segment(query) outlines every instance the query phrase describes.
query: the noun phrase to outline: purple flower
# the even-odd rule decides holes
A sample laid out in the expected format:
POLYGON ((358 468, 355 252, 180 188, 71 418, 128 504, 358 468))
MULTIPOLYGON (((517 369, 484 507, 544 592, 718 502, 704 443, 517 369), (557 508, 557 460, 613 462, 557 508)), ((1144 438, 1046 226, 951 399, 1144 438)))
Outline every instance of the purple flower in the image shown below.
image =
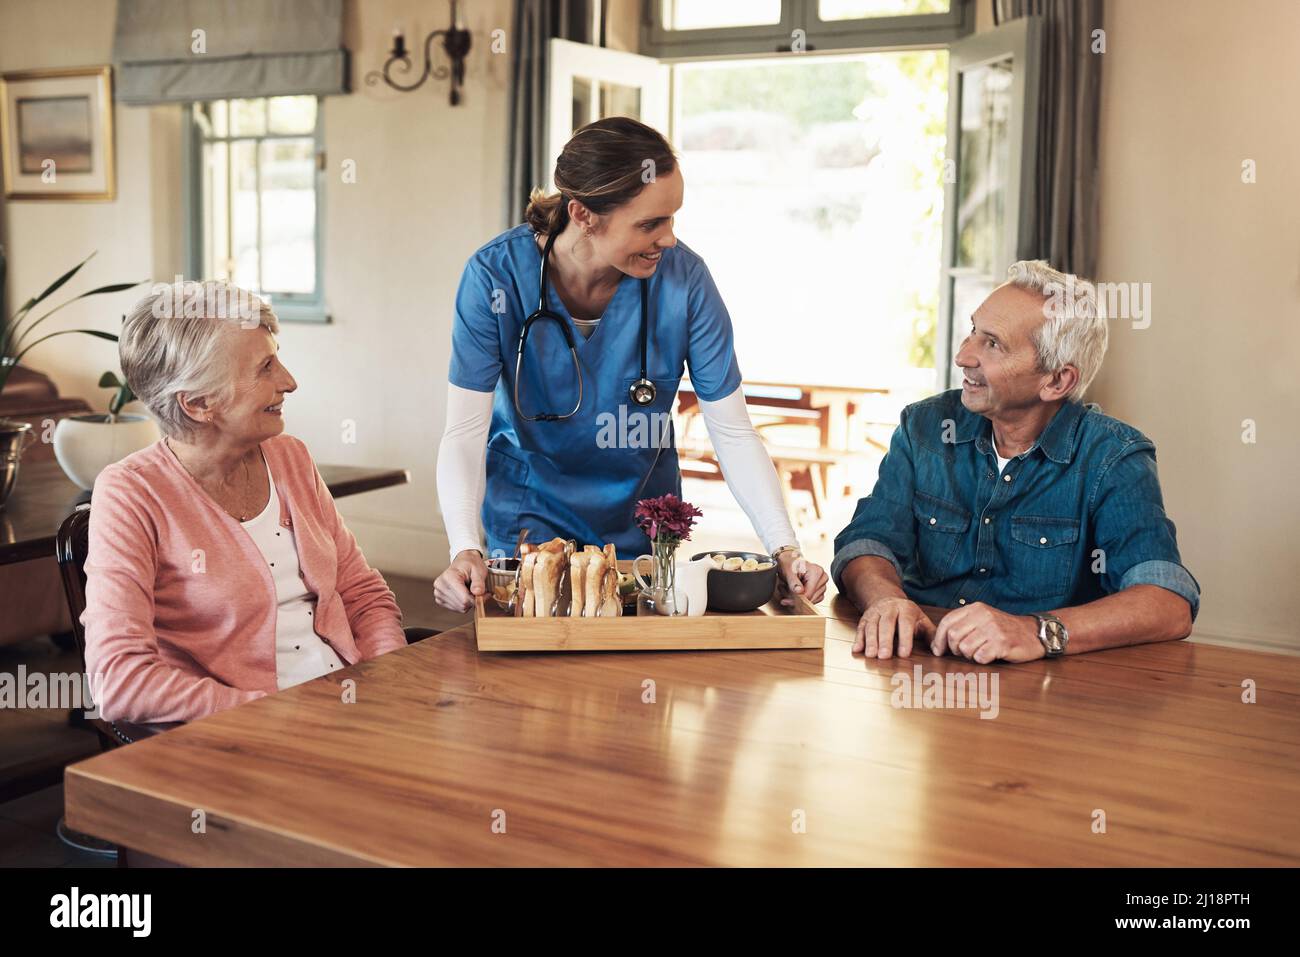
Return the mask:
POLYGON ((702 512, 691 504, 682 500, 671 492, 660 497, 642 500, 636 503, 635 516, 637 524, 652 541, 674 545, 690 539, 690 532, 697 518, 702 516, 702 512))

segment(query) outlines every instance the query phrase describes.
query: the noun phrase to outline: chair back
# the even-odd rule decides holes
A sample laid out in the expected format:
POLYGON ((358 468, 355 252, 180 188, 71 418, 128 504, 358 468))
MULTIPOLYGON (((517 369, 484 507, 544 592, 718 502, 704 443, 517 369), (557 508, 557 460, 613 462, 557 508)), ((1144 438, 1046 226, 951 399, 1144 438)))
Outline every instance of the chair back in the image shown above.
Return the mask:
POLYGON ((85 607, 85 591, 86 577, 84 568, 87 555, 90 514, 90 503, 78 506, 61 524, 56 536, 55 550, 70 615, 72 629, 83 671, 85 667, 85 643, 84 630, 80 619, 85 607))

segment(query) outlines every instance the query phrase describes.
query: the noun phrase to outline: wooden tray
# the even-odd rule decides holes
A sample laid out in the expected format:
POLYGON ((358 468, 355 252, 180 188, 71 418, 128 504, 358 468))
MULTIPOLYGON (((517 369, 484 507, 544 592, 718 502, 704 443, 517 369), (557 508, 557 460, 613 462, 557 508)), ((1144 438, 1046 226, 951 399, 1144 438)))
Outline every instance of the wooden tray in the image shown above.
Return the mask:
MULTIPOLYGON (((625 615, 619 618, 515 617, 503 611, 489 595, 476 599, 475 626, 478 651, 529 652, 552 651, 635 651, 823 648, 827 622, 806 599, 795 595, 796 605, 787 609, 775 598, 754 612, 742 613, 706 612, 704 616, 680 617, 625 615)), ((626 570, 626 561, 618 564, 626 570)))

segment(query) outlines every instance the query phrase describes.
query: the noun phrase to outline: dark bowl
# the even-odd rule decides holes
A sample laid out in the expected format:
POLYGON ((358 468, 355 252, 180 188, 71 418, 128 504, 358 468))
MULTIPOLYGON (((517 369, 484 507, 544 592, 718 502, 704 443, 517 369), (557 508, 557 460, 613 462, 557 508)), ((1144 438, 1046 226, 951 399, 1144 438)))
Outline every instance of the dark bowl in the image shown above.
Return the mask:
MULTIPOLYGON (((739 613, 754 611, 769 601, 773 596, 777 582, 777 569, 775 565, 770 569, 754 571, 728 571, 713 569, 708 574, 708 608, 713 611, 739 613)), ((691 560, 696 560, 716 554, 745 559, 752 558, 760 562, 772 561, 771 556, 761 553, 720 550, 696 553, 691 560)))

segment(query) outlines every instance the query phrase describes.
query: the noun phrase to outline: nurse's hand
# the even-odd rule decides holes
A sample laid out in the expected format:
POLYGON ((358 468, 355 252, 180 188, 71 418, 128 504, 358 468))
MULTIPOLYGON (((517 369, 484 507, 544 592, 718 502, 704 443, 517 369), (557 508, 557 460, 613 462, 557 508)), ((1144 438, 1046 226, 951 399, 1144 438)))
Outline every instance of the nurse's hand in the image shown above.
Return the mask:
POLYGON ((474 597, 486 594, 486 583, 488 579, 488 570, 481 553, 474 549, 465 549, 458 554, 447 569, 434 582, 435 601, 439 606, 451 611, 461 613, 468 612, 474 607, 474 597))
MULTIPOLYGON (((787 590, 803 597, 813 604, 823 600, 829 577, 823 568, 792 551, 785 551, 778 556, 779 583, 787 590)), ((791 607, 794 603, 790 597, 783 597, 780 604, 791 607)))

